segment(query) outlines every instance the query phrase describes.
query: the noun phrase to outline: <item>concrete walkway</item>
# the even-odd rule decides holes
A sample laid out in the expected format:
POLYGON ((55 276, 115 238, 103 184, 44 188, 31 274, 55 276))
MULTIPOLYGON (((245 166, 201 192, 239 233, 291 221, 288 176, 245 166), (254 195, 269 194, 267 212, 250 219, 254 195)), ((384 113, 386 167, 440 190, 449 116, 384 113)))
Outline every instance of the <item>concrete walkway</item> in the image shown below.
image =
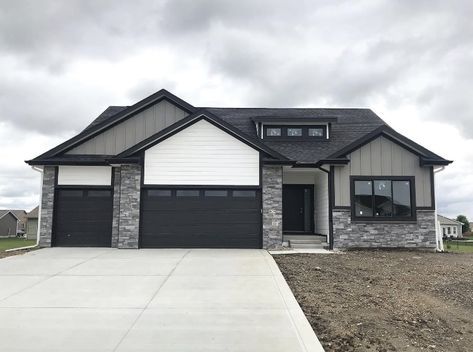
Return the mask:
POLYGON ((244 351, 273 352, 324 351, 271 256, 264 250, 140 250, 50 248, 0 260, 0 351, 195 351, 244 351))

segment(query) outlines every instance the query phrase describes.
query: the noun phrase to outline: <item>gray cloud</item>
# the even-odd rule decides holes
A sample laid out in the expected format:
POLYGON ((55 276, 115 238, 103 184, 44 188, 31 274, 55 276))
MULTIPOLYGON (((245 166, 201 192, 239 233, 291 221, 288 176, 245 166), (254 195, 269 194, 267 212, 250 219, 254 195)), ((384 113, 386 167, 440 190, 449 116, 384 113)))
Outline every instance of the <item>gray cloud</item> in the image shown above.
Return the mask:
MULTIPOLYGON (((54 137, 71 135, 84 127, 108 105, 129 105, 161 88, 186 92, 190 103, 198 105, 191 97, 200 97, 203 106, 214 100, 215 85, 225 90, 222 94, 242 106, 372 106, 374 101, 381 101, 391 110, 411 105, 416 107, 425 121, 437 121, 456 125, 470 139, 469 130, 473 129, 473 42, 472 2, 468 0, 448 2, 436 0, 400 1, 369 1, 355 2, 322 0, 318 1, 251 0, 193 1, 180 0, 154 1, 72 0, 68 1, 0 0, 0 122, 19 133, 23 131, 54 137), (147 56, 154 51, 165 54, 172 65, 164 66, 159 58, 145 69, 150 73, 138 83, 122 72, 125 62, 139 56, 147 56), (116 79, 110 84, 110 76, 97 70, 94 75, 83 78, 70 74, 80 65, 91 67, 98 64, 111 67, 116 79), (177 74, 181 71, 192 72, 188 77, 177 74), (194 82, 195 77, 204 77, 205 82, 194 82)), ((21 174, 23 165, 18 163, 11 173, 0 170, 0 203, 26 204, 30 193, 36 193, 36 174, 17 187, 11 180, 13 175, 21 174)), ((471 193, 462 198, 439 198, 439 207, 453 212, 465 208, 471 193)), ((446 178, 440 182, 453 195, 455 185, 446 178)), ((44 150, 36 145, 31 147, 31 156, 44 150)), ((127 65, 129 71, 140 70, 127 65)))

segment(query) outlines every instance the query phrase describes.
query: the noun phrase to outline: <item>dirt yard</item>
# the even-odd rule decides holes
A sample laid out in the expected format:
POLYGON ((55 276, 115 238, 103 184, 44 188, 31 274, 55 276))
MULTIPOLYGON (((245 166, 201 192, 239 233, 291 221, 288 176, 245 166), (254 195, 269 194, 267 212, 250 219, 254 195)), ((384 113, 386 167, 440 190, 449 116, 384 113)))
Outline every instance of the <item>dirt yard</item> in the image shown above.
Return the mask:
POLYGON ((30 251, 31 250, 17 250, 19 251, 14 251, 10 252, 0 251, 0 259, 12 256, 25 254, 26 253, 30 251))
POLYGON ((345 253, 323 254, 275 255, 274 257, 326 351, 473 351, 473 254, 444 254, 392 251, 357 251, 345 253))

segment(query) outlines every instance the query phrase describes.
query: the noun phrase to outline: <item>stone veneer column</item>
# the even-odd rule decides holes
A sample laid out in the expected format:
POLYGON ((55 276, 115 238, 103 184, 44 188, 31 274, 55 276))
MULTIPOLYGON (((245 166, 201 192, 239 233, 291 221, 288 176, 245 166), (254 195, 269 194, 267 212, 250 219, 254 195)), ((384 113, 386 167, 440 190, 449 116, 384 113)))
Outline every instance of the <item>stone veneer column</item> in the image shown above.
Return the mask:
POLYGON ((368 223, 351 222, 351 214, 350 210, 333 210, 333 225, 334 249, 363 248, 399 248, 432 249, 436 249, 435 216, 434 210, 417 210, 417 220, 412 222, 398 223, 378 223, 374 222, 368 223))
POLYGON ((44 166, 43 171, 43 180, 42 185, 40 224, 40 234, 39 247, 51 247, 52 229, 53 220, 54 200, 55 186, 56 168, 53 166, 44 166))
MULTIPOLYGON (((118 235, 117 248, 138 248, 139 240, 140 203, 141 169, 141 165, 122 165, 120 173, 120 189, 118 205, 119 205, 118 235)), ((115 214, 115 203, 114 205, 114 216, 115 214)))
POLYGON ((113 209, 112 230, 112 234, 111 247, 114 248, 118 247, 119 230, 120 210, 120 205, 121 183, 121 171, 120 167, 113 167, 113 192, 113 209))
POLYGON ((262 189, 263 211, 263 248, 268 249, 278 248, 282 247, 283 238, 282 229, 282 166, 264 166, 262 170, 262 189))

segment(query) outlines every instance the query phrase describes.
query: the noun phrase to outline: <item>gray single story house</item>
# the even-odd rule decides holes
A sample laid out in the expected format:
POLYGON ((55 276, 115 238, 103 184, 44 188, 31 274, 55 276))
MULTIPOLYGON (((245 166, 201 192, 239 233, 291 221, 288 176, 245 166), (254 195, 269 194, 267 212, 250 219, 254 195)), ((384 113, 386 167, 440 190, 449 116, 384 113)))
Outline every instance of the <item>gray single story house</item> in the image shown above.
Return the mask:
POLYGON ((16 237, 19 230, 19 220, 13 211, 9 210, 0 210, 0 238, 16 237))
POLYGON ((443 237, 456 238, 462 238, 463 236, 462 229, 463 223, 460 222, 456 220, 448 218, 439 214, 436 216, 438 217, 438 221, 441 231, 441 233, 443 237))
POLYGON ((32 210, 26 214, 26 231, 25 233, 28 240, 37 240, 38 223, 39 205, 32 210))
POLYGON ((110 106, 80 133, 62 144, 27 162, 43 175, 40 208, 40 246, 100 246, 124 248, 278 248, 286 244, 288 236, 323 235, 328 248, 385 247, 433 248, 437 247, 434 170, 452 163, 395 131, 370 109, 318 108, 239 108, 195 107, 165 90, 161 90, 131 106, 110 106))

